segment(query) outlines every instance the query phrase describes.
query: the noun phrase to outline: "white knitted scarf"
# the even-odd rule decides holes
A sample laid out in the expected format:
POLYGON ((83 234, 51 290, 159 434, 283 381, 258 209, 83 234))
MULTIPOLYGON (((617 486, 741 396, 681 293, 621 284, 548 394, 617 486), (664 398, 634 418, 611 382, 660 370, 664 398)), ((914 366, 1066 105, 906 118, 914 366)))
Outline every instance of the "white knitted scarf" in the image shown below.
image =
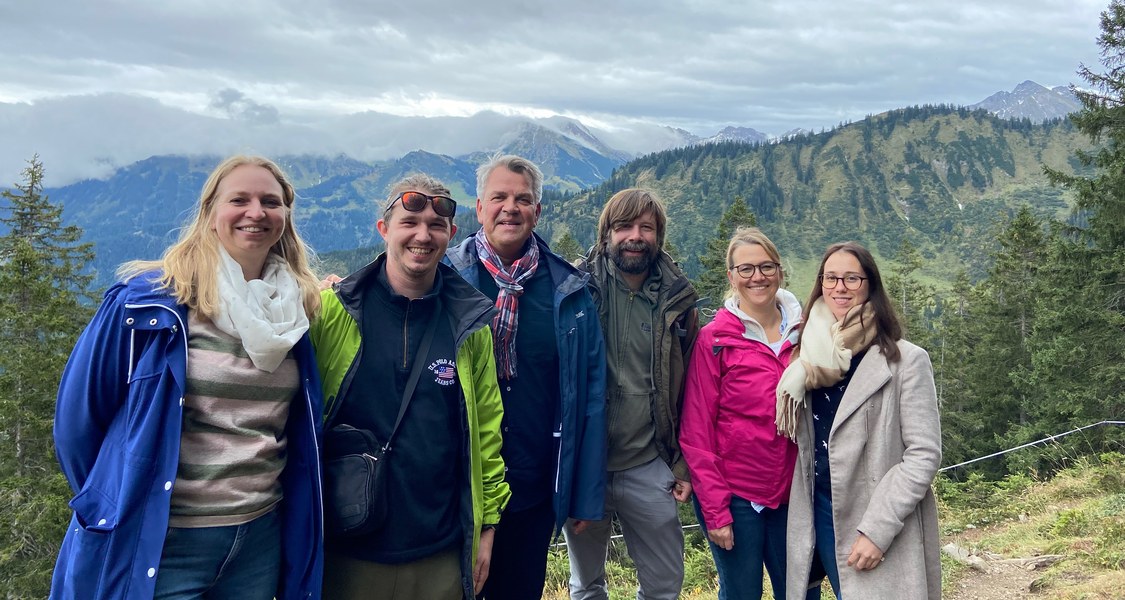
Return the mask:
POLYGON ((260 279, 246 281, 241 266, 220 246, 220 262, 217 278, 219 297, 219 312, 212 318, 215 325, 225 333, 240 339, 249 357, 257 368, 271 373, 275 371, 295 344, 309 328, 309 322, 305 312, 301 290, 283 258, 271 252, 268 256, 260 279))

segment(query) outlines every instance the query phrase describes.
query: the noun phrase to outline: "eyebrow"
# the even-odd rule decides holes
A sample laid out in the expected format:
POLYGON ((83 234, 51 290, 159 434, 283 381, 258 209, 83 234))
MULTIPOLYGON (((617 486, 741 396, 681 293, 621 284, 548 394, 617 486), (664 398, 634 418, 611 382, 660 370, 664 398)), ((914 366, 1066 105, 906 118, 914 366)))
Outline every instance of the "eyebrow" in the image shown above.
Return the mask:
MULTIPOLYGON (((253 196, 255 193, 245 190, 238 189, 240 190, 229 190, 225 193, 229 195, 248 196, 253 196)), ((269 193, 262 194, 261 197, 268 198, 277 198, 281 199, 284 196, 271 192, 267 192, 269 193)))

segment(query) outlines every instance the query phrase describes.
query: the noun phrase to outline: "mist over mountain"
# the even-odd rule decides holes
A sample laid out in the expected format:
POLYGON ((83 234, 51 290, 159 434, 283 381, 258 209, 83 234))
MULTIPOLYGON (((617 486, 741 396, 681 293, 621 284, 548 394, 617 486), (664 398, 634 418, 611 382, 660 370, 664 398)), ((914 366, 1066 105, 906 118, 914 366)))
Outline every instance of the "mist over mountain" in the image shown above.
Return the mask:
POLYGON ((416 149, 448 156, 464 156, 518 149, 563 163, 586 163, 558 181, 568 188, 603 179, 612 168, 636 156, 692 143, 699 138, 684 130, 637 121, 625 121, 595 126, 564 116, 538 118, 484 111, 465 117, 407 117, 369 111, 334 117, 286 117, 244 99, 214 103, 202 114, 174 108, 150 98, 121 94, 101 94, 44 99, 33 104, 0 102, 0 186, 17 181, 26 160, 37 153, 46 166, 46 183, 58 187, 86 179, 105 179, 118 169, 153 156, 176 155, 185 156, 251 153, 269 156, 298 155, 348 156, 366 163, 396 159, 416 149))

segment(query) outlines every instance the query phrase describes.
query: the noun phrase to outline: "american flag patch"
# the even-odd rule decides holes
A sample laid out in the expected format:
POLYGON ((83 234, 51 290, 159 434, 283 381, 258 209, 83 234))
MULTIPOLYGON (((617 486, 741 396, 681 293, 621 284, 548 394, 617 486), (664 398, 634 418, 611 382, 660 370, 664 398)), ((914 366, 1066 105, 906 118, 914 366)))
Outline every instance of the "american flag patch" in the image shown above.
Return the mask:
POLYGON ((446 386, 452 385, 457 382, 455 361, 448 359, 437 359, 427 367, 434 375, 434 382, 439 385, 446 386))

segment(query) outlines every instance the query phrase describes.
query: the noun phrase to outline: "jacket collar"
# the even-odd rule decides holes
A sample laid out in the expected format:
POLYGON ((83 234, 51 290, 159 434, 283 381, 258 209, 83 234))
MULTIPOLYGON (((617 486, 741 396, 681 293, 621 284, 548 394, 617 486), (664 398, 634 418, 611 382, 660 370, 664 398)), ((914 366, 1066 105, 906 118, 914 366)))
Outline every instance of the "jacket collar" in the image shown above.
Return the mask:
MULTIPOLYGON (((582 289, 590 278, 589 274, 566 262, 563 258, 552 252, 544 240, 533 231, 532 240, 539 245, 541 261, 546 261, 557 296, 564 297, 582 289)), ((474 238, 475 232, 457 245, 448 250, 443 261, 456 269, 461 276, 474 287, 479 287, 479 280, 476 265, 479 259, 474 238)))
POLYGON ((890 381, 892 374, 890 366, 878 345, 873 343, 867 350, 852 376, 842 399, 833 423, 831 436, 839 426, 861 407, 865 404, 867 400, 890 381))
POLYGON ((106 292, 107 296, 117 289, 124 288, 125 305, 158 305, 177 312, 185 324, 187 320, 187 307, 177 303, 171 295, 170 290, 160 288, 159 280, 162 275, 162 271, 153 271, 137 275, 124 282, 118 282, 106 292))
MULTIPOLYGON (((442 281, 440 296, 444 306, 443 310, 449 316, 458 347, 467 336, 490 322, 496 310, 492 301, 475 289, 451 266, 443 262, 437 265, 442 281)), ((386 261, 385 251, 371 262, 332 286, 341 303, 357 323, 362 322, 362 308, 367 285, 375 278, 386 261)))
MULTIPOLYGON (((744 339, 751 339, 768 344, 764 329, 757 321, 739 311, 730 310, 729 300, 724 302, 723 307, 716 311, 713 323, 717 324, 713 329, 713 333, 716 338, 728 336, 744 339), (744 320, 743 316, 750 321, 744 320)), ((785 320, 788 324, 786 329, 783 333, 783 337, 789 339, 791 344, 796 344, 799 327, 802 317, 800 303, 792 293, 784 289, 778 289, 774 299, 782 310, 785 320)))

